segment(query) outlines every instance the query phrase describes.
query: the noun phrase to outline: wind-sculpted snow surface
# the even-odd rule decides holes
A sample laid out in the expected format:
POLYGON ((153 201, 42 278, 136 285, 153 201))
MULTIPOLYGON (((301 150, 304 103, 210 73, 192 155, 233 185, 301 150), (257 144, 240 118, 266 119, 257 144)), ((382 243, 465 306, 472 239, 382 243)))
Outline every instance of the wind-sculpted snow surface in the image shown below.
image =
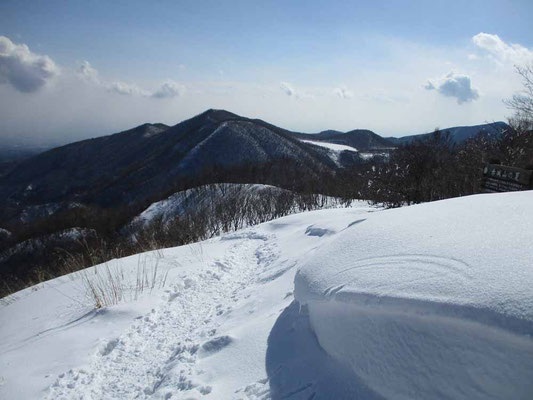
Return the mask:
POLYGON ((297 273, 295 279, 295 299, 308 310, 311 325, 322 348, 338 362, 348 367, 355 378, 383 398, 406 399, 532 399, 533 389, 533 191, 490 195, 481 195, 442 201, 376 213, 338 234, 328 246, 324 246, 297 273))

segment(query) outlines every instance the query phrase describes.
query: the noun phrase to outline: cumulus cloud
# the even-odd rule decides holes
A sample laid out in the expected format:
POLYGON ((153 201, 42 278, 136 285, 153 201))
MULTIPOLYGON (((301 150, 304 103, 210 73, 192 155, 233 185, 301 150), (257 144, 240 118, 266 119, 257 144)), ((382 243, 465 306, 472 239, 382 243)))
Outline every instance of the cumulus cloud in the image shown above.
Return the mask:
POLYGON ((163 83, 160 88, 151 95, 152 97, 157 98, 171 98, 176 97, 182 95, 185 91, 185 87, 179 83, 171 81, 166 81, 168 82, 163 83))
POLYGON ((296 94, 296 92, 292 86, 292 85, 286 82, 281 82, 280 85, 280 87, 285 94, 289 96, 295 96, 296 94))
POLYGON ((479 94, 477 89, 473 88, 471 82, 471 78, 466 75, 458 74, 454 72, 450 72, 450 73, 441 78, 435 79, 430 79, 425 86, 425 89, 430 90, 435 90, 443 96, 456 98, 458 104, 461 104, 475 100, 479 98, 479 94))
POLYGON ((132 96, 133 95, 150 96, 150 93, 141 89, 136 85, 118 81, 114 82, 106 84, 106 89, 110 92, 116 93, 122 95, 132 96))
POLYGON ((100 84, 100 79, 98 71, 87 61, 83 61, 77 71, 78 75, 83 79, 93 83, 100 84))
POLYGON ((477 47, 486 52, 494 59, 503 63, 509 63, 522 65, 533 62, 533 51, 519 44, 509 44, 503 41, 498 35, 485 33, 482 32, 472 37, 472 40, 477 47))
POLYGON ((126 96, 139 96, 157 98, 172 98, 180 95, 185 92, 185 87, 177 82, 169 81, 163 83, 157 90, 152 92, 141 88, 136 84, 119 81, 108 82, 101 78, 99 72, 87 61, 83 61, 77 71, 79 77, 80 77, 87 82, 101 87, 107 91, 113 93, 126 96))
POLYGON ((45 55, 40 55, 32 52, 26 44, 15 44, 8 38, 4 36, 0 36, 0 83, 10 84, 19 91, 27 93, 34 92, 42 87, 59 73, 59 69, 52 59, 45 55))
POLYGON ((77 71, 78 76, 87 82, 97 85, 112 93, 131 96, 132 95, 139 95, 148 96, 151 94, 139 88, 137 85, 119 81, 109 82, 101 79, 99 72, 87 61, 83 61, 77 71))
POLYGON ((351 99, 353 96, 353 92, 349 90, 345 87, 334 88, 334 93, 341 98, 346 99, 351 99))

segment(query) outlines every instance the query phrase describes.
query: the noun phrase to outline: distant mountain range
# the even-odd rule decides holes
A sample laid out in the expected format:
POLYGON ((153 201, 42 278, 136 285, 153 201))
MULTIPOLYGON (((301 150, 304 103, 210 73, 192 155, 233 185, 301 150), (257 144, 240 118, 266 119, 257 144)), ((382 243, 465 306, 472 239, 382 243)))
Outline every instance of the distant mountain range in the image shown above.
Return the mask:
MULTIPOLYGON (((501 134, 502 131, 510 127, 504 122, 496 122, 471 126, 463 126, 441 129, 442 132, 449 132, 453 141, 457 144, 459 144, 481 132, 490 136, 495 136, 501 134)), ((404 136, 399 138, 391 137, 385 138, 395 146, 411 142, 417 139, 422 139, 432 134, 432 132, 430 133, 404 136)))
MULTIPOLYGON (((93 203, 105 206, 130 203, 157 193, 173 190, 178 182, 193 178, 208 171, 215 173, 220 170, 258 165, 290 163, 300 176, 318 176, 360 161, 364 158, 360 153, 386 151, 424 135, 416 135, 399 138, 385 138, 369 130, 353 130, 345 133, 331 130, 312 135, 289 131, 257 119, 250 119, 222 110, 211 110, 171 127, 163 124, 145 124, 129 130, 111 135, 81 141, 55 148, 19 161, 0 164, 0 206, 14 210, 45 205, 55 208, 68 202, 93 203), (315 145, 321 142, 349 146, 353 151, 340 150, 315 145)), ((502 122, 476 126, 449 128, 454 140, 459 143, 483 130, 494 134, 508 126, 502 122)), ((276 174, 281 174, 289 169, 281 169, 276 174)))

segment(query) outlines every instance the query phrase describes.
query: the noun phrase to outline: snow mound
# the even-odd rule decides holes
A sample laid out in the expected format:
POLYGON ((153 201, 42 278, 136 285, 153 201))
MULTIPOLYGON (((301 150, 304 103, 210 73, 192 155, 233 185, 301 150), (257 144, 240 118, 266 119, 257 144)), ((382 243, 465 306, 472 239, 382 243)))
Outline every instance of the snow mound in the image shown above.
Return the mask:
POLYGON ((533 235, 533 192, 473 196, 442 201, 370 214, 369 218, 337 234, 329 246, 325 246, 297 272, 295 279, 295 299, 303 306, 307 306, 312 327, 322 348, 334 358, 344 364, 373 391, 386 398, 530 398, 533 391, 533 235))

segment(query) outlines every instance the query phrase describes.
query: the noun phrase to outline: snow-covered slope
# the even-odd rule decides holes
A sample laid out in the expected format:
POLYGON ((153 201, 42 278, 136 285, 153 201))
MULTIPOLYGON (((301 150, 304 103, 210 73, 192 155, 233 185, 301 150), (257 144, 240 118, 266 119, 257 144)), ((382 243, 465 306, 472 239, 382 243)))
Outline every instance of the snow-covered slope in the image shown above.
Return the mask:
POLYGON ((0 306, 0 399, 287 399, 339 399, 528 398, 531 388, 533 349, 532 210, 533 192, 507 194, 483 195, 385 211, 360 203, 351 208, 325 210, 296 214, 195 244, 127 257, 29 288, 3 300, 0 306), (118 304, 95 311, 83 281, 105 277, 109 270, 122 294, 118 304), (139 292, 139 270, 156 283, 139 292))
MULTIPOLYGON (((126 398, 215 399, 255 399, 278 398, 295 391, 294 399, 309 397, 310 393, 317 392, 324 398, 330 393, 341 393, 344 369, 325 356, 318 346, 305 315, 300 315, 292 297, 294 274, 302 259, 312 255, 316 248, 328 243, 349 224, 377 210, 362 202, 349 209, 333 209, 296 214, 200 243, 115 260, 107 264, 124 292, 121 303, 96 311, 87 295, 82 273, 66 276, 29 288, 5 299, 0 309, 0 399, 122 399, 126 398), (157 266, 158 281, 153 290, 147 290, 134 302, 139 267, 145 266, 151 276, 157 266), (303 366, 315 363, 321 367, 310 369, 303 366)), ((106 275, 107 267, 103 265, 87 270, 88 279, 106 275)))
POLYGON ((341 151, 350 151, 355 152, 359 151, 356 148, 346 145, 332 143, 319 141, 303 140, 301 140, 302 142, 312 144, 321 147, 340 152, 341 151))
POLYGON ((141 223, 146 224, 155 219, 160 218, 165 222, 190 210, 198 209, 216 205, 218 201, 226 196, 242 196, 248 199, 257 196, 261 196, 266 193, 270 192, 275 194, 288 191, 271 185, 255 184, 239 184, 223 183, 206 185, 178 192, 163 200, 153 203, 133 220, 133 224, 141 223))
POLYGON ((533 394, 533 211, 533 192, 481 195, 437 202, 381 212, 352 226, 316 254, 298 273, 295 280, 295 299, 309 310, 311 324, 320 344, 333 358, 349 367, 369 388, 385 398, 400 398, 531 399, 533 394))
POLYGON ((201 171, 209 167, 233 167, 249 164, 270 162, 285 159, 298 160, 304 164, 322 165, 324 158, 318 154, 312 154, 306 151, 306 148, 295 141, 268 128, 249 121, 230 120, 221 123, 202 140, 196 143, 179 164, 177 168, 189 174, 193 171, 201 171))
POLYGON ((340 159, 342 151, 347 151, 355 153, 359 151, 355 148, 347 145, 332 143, 321 141, 301 140, 301 142, 324 148, 328 150, 328 153, 333 161, 335 162, 337 166, 343 166, 340 159))

